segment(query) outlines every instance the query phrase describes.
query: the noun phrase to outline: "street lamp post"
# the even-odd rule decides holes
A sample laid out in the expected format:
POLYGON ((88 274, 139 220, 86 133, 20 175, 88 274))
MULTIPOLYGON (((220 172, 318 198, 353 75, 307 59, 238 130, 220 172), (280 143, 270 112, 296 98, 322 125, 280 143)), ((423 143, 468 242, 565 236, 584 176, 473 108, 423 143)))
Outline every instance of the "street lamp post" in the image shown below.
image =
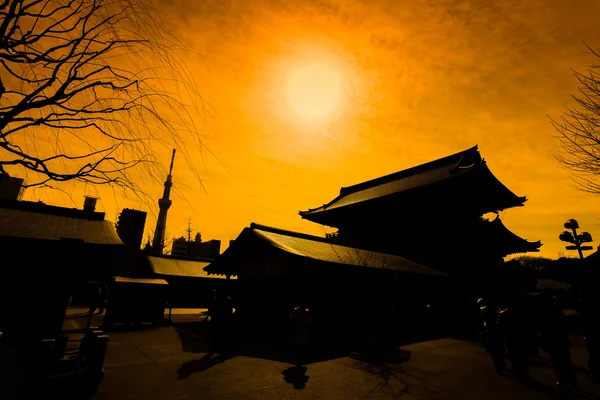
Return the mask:
POLYGON ((579 227, 578 222, 574 219, 569 219, 564 225, 565 228, 571 230, 563 231, 559 236, 560 240, 568 243, 572 243, 572 245, 566 246, 566 250, 577 250, 581 259, 584 259, 583 255, 583 251, 592 250, 594 246, 582 246, 583 243, 588 243, 593 241, 591 234, 587 232, 583 232, 579 234, 576 232, 579 227))

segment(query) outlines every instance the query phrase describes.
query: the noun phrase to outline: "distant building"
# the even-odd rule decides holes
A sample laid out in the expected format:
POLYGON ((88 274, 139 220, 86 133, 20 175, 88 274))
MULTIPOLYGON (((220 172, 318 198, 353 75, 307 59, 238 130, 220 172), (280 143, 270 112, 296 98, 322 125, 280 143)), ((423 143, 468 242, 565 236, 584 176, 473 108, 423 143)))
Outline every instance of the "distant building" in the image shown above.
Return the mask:
POLYGON ((171 256, 180 256, 196 258, 213 259, 217 258, 220 254, 221 242, 220 240, 212 240, 203 242, 200 233, 197 233, 194 240, 188 240, 183 237, 178 239, 174 239, 171 252, 171 256))
POLYGON ((147 213, 143 211, 125 208, 120 213, 116 227, 117 233, 122 241, 128 246, 137 250, 141 248, 147 213))
POLYGON ((20 178, 10 177, 6 174, 0 174, 0 199, 13 200, 21 200, 24 193, 24 189, 23 184, 24 180, 20 178))

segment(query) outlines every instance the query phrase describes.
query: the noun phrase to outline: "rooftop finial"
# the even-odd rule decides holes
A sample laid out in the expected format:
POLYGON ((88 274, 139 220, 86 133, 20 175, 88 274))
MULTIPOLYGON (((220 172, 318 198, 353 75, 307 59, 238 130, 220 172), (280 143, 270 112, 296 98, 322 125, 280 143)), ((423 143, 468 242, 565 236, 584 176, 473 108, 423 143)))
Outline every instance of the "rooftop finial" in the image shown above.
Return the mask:
POLYGON ((175 154, 176 153, 176 149, 173 149, 172 157, 170 166, 169 175, 173 174, 172 173, 173 166, 175 154))

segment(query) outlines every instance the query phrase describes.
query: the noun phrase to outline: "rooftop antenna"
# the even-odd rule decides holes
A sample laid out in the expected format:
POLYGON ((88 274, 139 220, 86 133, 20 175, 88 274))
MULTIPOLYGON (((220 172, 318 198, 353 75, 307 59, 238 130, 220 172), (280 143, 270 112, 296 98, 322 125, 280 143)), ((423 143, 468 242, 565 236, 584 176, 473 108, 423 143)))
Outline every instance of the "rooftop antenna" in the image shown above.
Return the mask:
POLYGON ((173 174, 172 173, 172 172, 174 161, 176 150, 177 149, 173 149, 171 162, 170 165, 169 175, 173 174))

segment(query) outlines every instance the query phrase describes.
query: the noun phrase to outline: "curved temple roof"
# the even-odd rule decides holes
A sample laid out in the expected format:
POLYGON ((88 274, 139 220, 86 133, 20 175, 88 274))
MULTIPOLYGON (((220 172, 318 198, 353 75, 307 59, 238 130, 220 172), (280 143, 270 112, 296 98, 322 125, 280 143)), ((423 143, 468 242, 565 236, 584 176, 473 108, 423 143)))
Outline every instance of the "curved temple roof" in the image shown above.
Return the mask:
POLYGON ((160 275, 180 276, 193 277, 207 277, 207 273, 203 270, 210 262, 191 260, 187 260, 164 257, 148 256, 147 258, 150 264, 150 266, 153 272, 160 275))
POLYGON ((494 229, 496 234, 502 235, 503 239, 504 239, 508 249, 510 249, 508 254, 513 254, 531 252, 538 252, 542 245, 541 241, 531 242, 517 235, 508 229, 502 222, 498 216, 497 218, 490 222, 490 226, 494 229))
MULTIPOLYGON (((526 197, 520 197, 513 193, 492 174, 478 150, 477 145, 464 151, 436 160, 388 175, 351 186, 341 188, 339 196, 323 206, 305 211, 301 211, 299 215, 311 221, 312 217, 327 211, 344 207, 350 206, 393 195, 398 195, 419 188, 431 187, 436 184, 462 176, 478 170, 482 172, 482 176, 486 183, 493 187, 495 193, 501 194, 504 208, 520 206, 526 201, 526 197)), ((492 209, 488 211, 499 211, 492 209)), ((474 182, 475 187, 479 186, 474 182)))
MULTIPOLYGON (((324 238, 312 236, 265 226, 253 223, 250 227, 243 230, 234 243, 219 259, 204 269, 210 274, 226 274, 225 270, 231 265, 227 260, 233 253, 237 252, 236 258, 242 259, 254 250, 255 246, 243 246, 241 243, 250 236, 254 237, 264 242, 272 248, 281 250, 290 255, 313 260, 337 264, 383 269, 389 269, 401 272, 430 275, 446 276, 445 273, 424 266, 399 256, 363 250, 331 243, 324 238)), ((230 270, 233 275, 235 271, 230 270)))

